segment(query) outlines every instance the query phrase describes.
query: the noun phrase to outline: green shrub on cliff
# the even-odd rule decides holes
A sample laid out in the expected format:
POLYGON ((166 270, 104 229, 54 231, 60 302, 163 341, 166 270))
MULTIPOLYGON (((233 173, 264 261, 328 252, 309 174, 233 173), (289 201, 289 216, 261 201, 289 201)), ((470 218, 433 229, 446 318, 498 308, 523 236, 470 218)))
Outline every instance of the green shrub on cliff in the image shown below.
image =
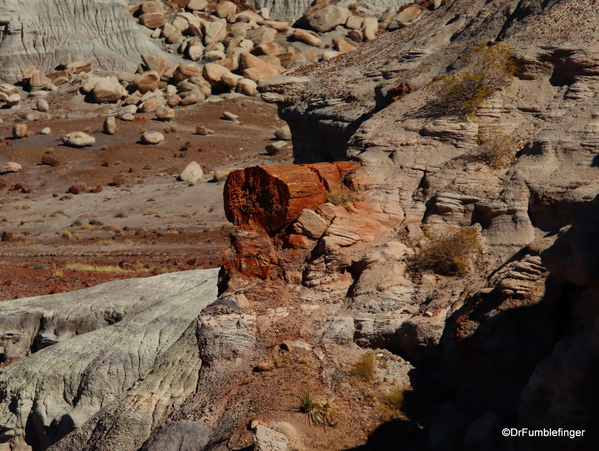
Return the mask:
POLYGON ((431 83, 431 89, 435 95, 435 106, 447 115, 463 116, 472 116, 484 101, 500 89, 509 85, 518 70, 518 65, 511 60, 511 48, 503 43, 496 43, 490 46, 483 44, 478 45, 473 53, 463 58, 465 65, 463 69, 449 76, 438 77, 431 83))

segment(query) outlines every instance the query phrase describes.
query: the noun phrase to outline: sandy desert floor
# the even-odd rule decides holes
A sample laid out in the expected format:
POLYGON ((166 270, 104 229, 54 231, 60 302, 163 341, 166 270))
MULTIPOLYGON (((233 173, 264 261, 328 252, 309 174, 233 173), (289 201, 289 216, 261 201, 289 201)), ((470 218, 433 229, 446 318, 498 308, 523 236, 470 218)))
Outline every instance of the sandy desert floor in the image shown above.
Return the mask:
POLYGON ((83 95, 74 94, 48 99, 51 111, 44 113, 32 109, 35 100, 29 99, 9 109, 0 109, 0 167, 11 161, 22 164, 22 172, 0 174, 0 300, 78 289, 117 278, 134 277, 186 269, 216 267, 220 265, 220 255, 232 226, 225 218, 222 199, 223 181, 215 182, 211 173, 215 170, 246 167, 261 164, 292 164, 291 153, 268 155, 263 149, 274 137, 273 132, 284 123, 277 118, 276 107, 255 98, 241 97, 177 108, 175 119, 170 122, 157 121, 153 113, 138 113, 132 122, 117 120, 118 131, 114 136, 102 133, 104 119, 117 113, 116 105, 101 105, 87 101, 83 95), (84 131, 96 138, 95 146, 80 149, 65 146, 60 137, 72 131, 84 131), (205 173, 203 180, 192 185, 177 180, 178 175, 192 161, 199 162, 205 173), (157 146, 139 143, 141 133, 146 130, 164 131, 165 141, 157 146), (31 137, 12 139, 12 128, 16 122, 26 122, 31 137), (201 135, 194 133, 199 125, 213 130, 215 134, 201 135), (226 111, 237 114, 239 122, 225 120, 222 115, 226 111), (55 167, 41 162, 46 155, 60 162, 55 167), (73 186, 86 188, 78 194, 68 193, 73 186), (51 135, 38 134, 45 127, 51 127, 51 135))

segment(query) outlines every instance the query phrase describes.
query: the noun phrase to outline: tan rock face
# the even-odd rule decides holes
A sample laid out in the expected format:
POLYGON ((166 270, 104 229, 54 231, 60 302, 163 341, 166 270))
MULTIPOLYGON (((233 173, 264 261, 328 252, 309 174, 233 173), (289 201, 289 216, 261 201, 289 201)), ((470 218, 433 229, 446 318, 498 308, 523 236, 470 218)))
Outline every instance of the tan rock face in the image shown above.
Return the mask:
POLYGON ((162 13, 152 12, 154 13, 150 13, 142 14, 139 18, 139 22, 148 28, 152 29, 156 29, 164 26, 166 21, 162 13))
POLYGON ((263 61, 259 58, 249 53, 243 53, 241 56, 241 65, 243 68, 243 76, 257 82, 280 74, 285 70, 281 67, 278 67, 263 61))
POLYGON ((348 18, 353 14, 346 8, 335 6, 327 6, 316 13, 309 21, 310 27, 314 30, 320 32, 326 32, 331 30, 340 25, 345 24, 348 18))

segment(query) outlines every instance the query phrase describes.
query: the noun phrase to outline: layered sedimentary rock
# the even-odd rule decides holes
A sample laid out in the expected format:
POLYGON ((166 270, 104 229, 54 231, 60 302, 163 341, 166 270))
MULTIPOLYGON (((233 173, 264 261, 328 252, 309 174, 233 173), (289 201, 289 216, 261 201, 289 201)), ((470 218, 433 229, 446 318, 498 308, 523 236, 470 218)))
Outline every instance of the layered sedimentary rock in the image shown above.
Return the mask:
POLYGON ((138 449, 156 424, 185 397, 195 389, 200 364, 193 322, 203 307, 216 298, 216 270, 201 270, 162 275, 147 279, 116 281, 77 292, 8 301, 1 305, 4 348, 4 356, 9 364, 0 375, 2 401, 0 405, 0 449, 46 449, 77 428, 77 433, 55 449, 81 449, 81 443, 93 442, 108 449, 138 449))
POLYGON ((174 63, 176 59, 164 52, 142 33, 135 21, 121 0, 103 0, 99 1, 79 0, 55 0, 49 1, 37 0, 25 3, 15 0, 1 0, 0 5, 0 19, 3 29, 0 45, 0 78, 11 83, 21 80, 23 71, 33 65, 45 72, 54 69, 62 59, 70 53, 77 59, 92 58, 98 67, 116 72, 124 71, 134 72, 142 61, 141 54, 151 54, 164 57, 174 63))

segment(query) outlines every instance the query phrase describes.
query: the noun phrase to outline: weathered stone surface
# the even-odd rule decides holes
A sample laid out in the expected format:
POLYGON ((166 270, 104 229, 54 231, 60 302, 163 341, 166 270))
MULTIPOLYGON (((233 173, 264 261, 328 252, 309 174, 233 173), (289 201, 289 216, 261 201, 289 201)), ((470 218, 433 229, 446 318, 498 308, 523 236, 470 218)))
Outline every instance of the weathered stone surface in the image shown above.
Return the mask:
POLYGON ((18 172, 22 170, 22 165, 18 163, 11 161, 9 161, 0 169, 0 173, 14 173, 18 172))
POLYGON ((422 9, 416 6, 412 6, 404 9, 399 13, 397 15, 395 19, 397 22, 404 26, 406 26, 414 23, 421 19, 423 13, 422 9))
POLYGON ((204 174, 202 169, 200 165, 196 162, 192 160, 186 167, 179 176, 180 180, 190 183, 195 183, 202 178, 204 174))
POLYGON ((261 425, 257 425, 254 431, 254 449, 257 451, 287 451, 289 442, 286 436, 283 434, 261 425))
POLYGON ((254 96, 258 94, 257 83, 253 80, 247 79, 249 78, 244 78, 238 82, 236 87, 236 91, 242 94, 249 96, 254 96))
POLYGON ((27 132, 27 125, 22 123, 21 123, 13 125, 12 134, 13 138, 18 139, 25 137, 27 132))
POLYGON ((141 54, 143 61, 150 71, 155 71, 161 76, 168 70, 169 64, 167 60, 161 57, 150 54, 141 54))
POLYGON ((156 115, 157 119, 161 120, 166 121, 174 119, 176 113, 174 109, 169 107, 165 105, 161 105, 156 111, 156 115))
POLYGON ((119 101, 125 94, 125 89, 119 84, 112 82, 101 82, 94 85, 93 92, 94 99, 99 103, 115 103, 119 101))
POLYGON ((109 117, 105 119, 103 126, 103 130, 105 134, 113 135, 116 134, 117 129, 116 124, 116 119, 113 117, 109 117))
POLYGON ((316 13, 309 21, 310 27, 314 30, 321 33, 329 31, 340 25, 345 23, 352 14, 347 8, 336 6, 327 6, 316 13))
POLYGON ((317 240, 324 234, 327 229, 329 224, 318 214, 312 210, 308 209, 303 209, 296 222, 292 225, 295 232, 317 240))
POLYGON ((270 143, 264 147, 266 151, 269 155, 275 155, 280 153, 288 149, 289 149, 289 143, 285 141, 277 141, 270 143))
POLYGON ((267 232, 257 230, 246 226, 242 226, 234 231, 230 236, 231 241, 231 245, 224 250, 222 256, 223 266, 233 278, 237 275, 244 277, 258 278, 263 279, 267 278, 276 267, 279 261, 277 253, 267 232))
POLYGON ((256 82, 279 75, 285 70, 281 67, 278 67, 263 61, 259 58, 249 53, 241 53, 241 65, 243 69, 243 76, 256 82))
POLYGON ((233 172, 229 175, 224 189, 225 211, 228 220, 237 225, 248 224, 254 224, 269 232, 273 232, 281 229, 295 220, 304 208, 313 208, 321 204, 325 203, 327 195, 327 185, 336 185, 348 169, 347 164, 339 163, 320 163, 313 165, 276 166, 257 166, 233 172))
POLYGON ((97 449, 137 450, 147 438, 151 429, 188 395, 195 390, 200 365, 194 333, 195 327, 189 327, 202 309, 216 298, 216 269, 167 274, 147 279, 134 279, 112 282, 81 291, 5 302, 2 306, 2 335, 12 334, 19 337, 3 348, 3 356, 12 356, 13 363, 4 369, 0 377, 7 401, 0 404, 0 417, 10 433, 8 441, 15 449, 24 449, 27 443, 47 447, 77 428, 66 440, 53 449, 73 450, 95 445, 97 449), (23 408, 14 411, 9 404, 21 399, 23 408), (39 419, 34 426, 26 430, 19 425, 33 422, 33 418, 39 419))
POLYGON ((69 133, 63 137, 63 143, 68 146, 75 147, 82 147, 93 146, 95 143, 95 138, 83 132, 78 131, 69 133))
POLYGON ((306 30, 296 29, 293 32, 292 37, 297 40, 305 43, 312 46, 317 47, 321 47, 322 43, 321 39, 315 34, 306 30))
POLYGON ((159 144, 165 140, 164 136, 162 133, 154 131, 146 131, 141 135, 141 139, 142 143, 147 144, 152 144, 154 145, 159 144))
MULTIPOLYGON (((141 61, 140 54, 152 54, 166 58, 174 63, 178 58, 162 51, 143 34, 136 22, 120 0, 108 0, 101 2, 94 2, 84 7, 76 0, 34 0, 25 4, 15 0, 4 0, 3 5, 6 9, 5 19, 10 25, 4 36, 0 53, 0 78, 9 82, 21 81, 23 70, 33 65, 45 74, 53 70, 68 52, 77 52, 73 61, 89 58, 91 67, 92 60, 95 67, 107 70, 134 72, 141 61)), ((67 67, 68 72, 76 73, 73 66, 67 67)))

